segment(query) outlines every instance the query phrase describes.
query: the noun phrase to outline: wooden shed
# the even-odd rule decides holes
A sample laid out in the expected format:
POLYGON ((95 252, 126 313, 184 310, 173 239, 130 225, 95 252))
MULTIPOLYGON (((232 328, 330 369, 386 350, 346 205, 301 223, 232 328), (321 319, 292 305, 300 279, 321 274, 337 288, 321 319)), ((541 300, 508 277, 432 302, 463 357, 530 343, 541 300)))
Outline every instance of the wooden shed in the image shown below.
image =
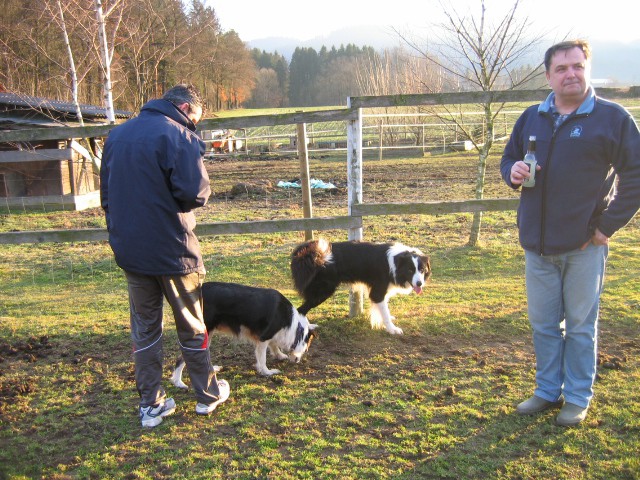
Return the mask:
MULTIPOLYGON (((0 92, 0 130, 32 129, 36 134, 28 141, 0 143, 0 210, 28 209, 65 210, 79 210, 99 206, 99 161, 103 138, 68 138, 70 129, 61 127, 79 126, 75 105, 70 103, 4 92, 0 92), (37 129, 60 130, 60 138, 38 140, 37 129)), ((106 118, 103 107, 80 105, 84 125, 105 124, 106 118)), ((122 120, 131 117, 130 112, 116 111, 116 118, 122 120)))

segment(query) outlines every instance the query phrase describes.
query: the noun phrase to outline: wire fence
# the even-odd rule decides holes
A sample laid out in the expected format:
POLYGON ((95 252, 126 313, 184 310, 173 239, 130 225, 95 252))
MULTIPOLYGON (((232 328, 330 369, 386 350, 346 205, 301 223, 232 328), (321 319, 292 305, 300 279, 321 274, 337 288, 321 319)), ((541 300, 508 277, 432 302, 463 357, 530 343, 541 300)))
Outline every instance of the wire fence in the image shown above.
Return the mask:
MULTIPOLYGON (((432 152, 444 153, 448 151, 471 150, 473 143, 482 144, 486 131, 486 122, 482 111, 463 111, 451 114, 417 112, 415 113, 369 113, 363 115, 362 140, 364 153, 376 153, 379 158, 386 152, 391 153, 398 150, 416 155, 432 152)), ((258 156, 264 154, 297 155, 296 132, 296 125, 281 125, 231 130, 203 131, 209 158, 226 157, 230 155, 258 156)), ((318 154, 347 150, 347 134, 345 122, 341 121, 310 123, 307 130, 309 152, 318 154)), ((503 110, 494 117, 494 141, 498 145, 506 143, 516 121, 523 110, 503 110)), ((627 108, 638 123, 640 121, 640 106, 629 105, 627 101, 627 108)))
MULTIPOLYGON (((482 112, 470 111, 460 113, 446 118, 439 114, 429 113, 373 113, 363 115, 362 139, 364 151, 382 152, 396 150, 415 151, 411 154, 420 155, 429 151, 445 152, 452 150, 469 149, 464 142, 469 140, 469 132, 476 143, 481 143, 485 135, 486 123, 482 112)), ((270 153, 289 155, 297 155, 296 136, 296 125, 282 125, 230 130, 209 130, 202 132, 207 148, 207 158, 225 157, 231 154, 251 156, 270 153)), ((347 131, 345 121, 333 121, 307 124, 308 152, 319 154, 347 150, 347 131)), ((506 140, 522 110, 503 111, 495 118, 494 125, 495 138, 498 142, 506 140)))

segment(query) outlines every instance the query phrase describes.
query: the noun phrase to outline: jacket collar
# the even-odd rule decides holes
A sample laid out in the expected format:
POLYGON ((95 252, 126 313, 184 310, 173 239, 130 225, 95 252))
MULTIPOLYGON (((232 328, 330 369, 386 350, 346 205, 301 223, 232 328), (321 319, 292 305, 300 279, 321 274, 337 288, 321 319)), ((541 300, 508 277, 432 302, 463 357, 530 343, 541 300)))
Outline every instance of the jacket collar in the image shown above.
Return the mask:
MULTIPOLYGON (((586 98, 580 106, 575 113, 578 114, 590 114, 593 110, 595 106, 595 102, 596 98, 595 92, 592 86, 589 86, 588 92, 586 98)), ((551 92, 548 96, 544 102, 539 105, 538 110, 539 113, 547 113, 552 111, 555 107, 555 93, 551 92)))
POLYGON ((157 112, 170 118, 178 123, 195 132, 196 128, 195 124, 188 118, 186 114, 170 101, 162 99, 155 99, 149 101, 141 108, 141 112, 157 112))

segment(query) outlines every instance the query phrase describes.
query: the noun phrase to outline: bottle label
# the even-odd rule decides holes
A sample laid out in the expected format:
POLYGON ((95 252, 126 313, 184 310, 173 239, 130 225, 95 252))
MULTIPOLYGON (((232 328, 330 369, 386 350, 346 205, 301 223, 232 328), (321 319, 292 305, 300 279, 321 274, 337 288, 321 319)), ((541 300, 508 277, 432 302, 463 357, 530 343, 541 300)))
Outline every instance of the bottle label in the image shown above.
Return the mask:
POLYGON ((529 178, 524 180, 522 184, 523 187, 531 187, 535 186, 535 179, 536 167, 537 163, 535 159, 525 158, 523 161, 529 168, 530 175, 529 178))

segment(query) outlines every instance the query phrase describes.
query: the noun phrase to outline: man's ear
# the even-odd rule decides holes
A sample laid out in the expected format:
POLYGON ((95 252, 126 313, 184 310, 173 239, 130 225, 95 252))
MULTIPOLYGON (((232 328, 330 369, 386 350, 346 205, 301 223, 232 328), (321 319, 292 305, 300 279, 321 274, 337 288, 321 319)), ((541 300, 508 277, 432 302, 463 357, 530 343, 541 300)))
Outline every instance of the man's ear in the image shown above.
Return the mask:
POLYGON ((187 117, 190 111, 190 106, 188 102, 183 102, 185 103, 178 104, 176 105, 187 117))

